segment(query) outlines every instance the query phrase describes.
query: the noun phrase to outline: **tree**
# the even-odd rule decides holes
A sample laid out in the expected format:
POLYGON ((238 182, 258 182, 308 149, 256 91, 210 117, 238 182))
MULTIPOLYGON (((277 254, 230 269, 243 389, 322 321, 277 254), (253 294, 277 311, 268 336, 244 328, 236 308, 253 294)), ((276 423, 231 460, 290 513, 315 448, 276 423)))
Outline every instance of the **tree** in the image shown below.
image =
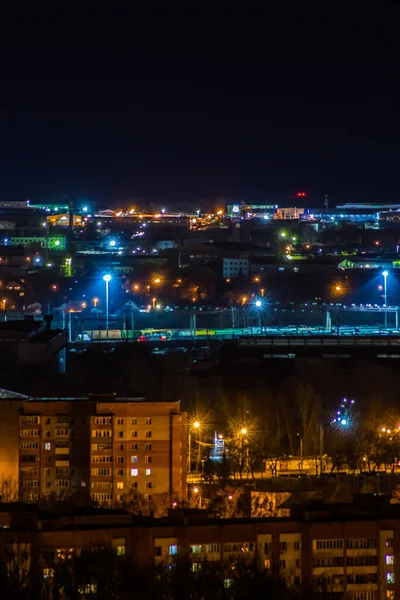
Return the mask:
POLYGON ((16 479, 12 476, 7 476, 3 474, 0 477, 0 501, 4 503, 16 502, 19 498, 19 494, 18 483, 16 479))

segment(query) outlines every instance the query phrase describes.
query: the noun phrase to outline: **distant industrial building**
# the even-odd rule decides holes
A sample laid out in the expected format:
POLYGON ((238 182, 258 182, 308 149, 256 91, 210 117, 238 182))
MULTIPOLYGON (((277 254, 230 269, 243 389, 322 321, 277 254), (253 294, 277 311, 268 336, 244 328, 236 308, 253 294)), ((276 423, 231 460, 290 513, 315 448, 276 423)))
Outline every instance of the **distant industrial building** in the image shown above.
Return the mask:
POLYGON ((249 260, 242 258, 223 258, 223 277, 228 278, 235 278, 241 276, 248 276, 249 272, 249 260))

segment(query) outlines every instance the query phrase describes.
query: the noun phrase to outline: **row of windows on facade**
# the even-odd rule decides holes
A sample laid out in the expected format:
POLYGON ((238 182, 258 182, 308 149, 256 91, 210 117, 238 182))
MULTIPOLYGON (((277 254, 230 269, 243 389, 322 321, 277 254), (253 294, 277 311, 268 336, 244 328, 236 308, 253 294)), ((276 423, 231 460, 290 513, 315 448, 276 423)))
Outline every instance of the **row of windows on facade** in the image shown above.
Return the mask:
MULTIPOLYGON (((113 445, 105 443, 93 443, 92 446, 92 451, 113 451, 113 445)), ((123 444, 119 443, 116 447, 117 451, 127 451, 127 446, 124 442, 123 444)), ((138 450, 141 446, 137 443, 131 444, 131 450, 138 450)), ((145 443, 145 450, 152 450, 152 443, 145 443)))
MULTIPOLYGON (((106 467, 107 468, 92 468, 91 472, 92 476, 112 476, 114 471, 110 468, 106 467)), ((130 468, 130 476, 135 477, 139 476, 139 468, 130 468)), ((151 469, 147 467, 144 471, 145 476, 151 476, 151 469)), ((117 475, 124 476, 125 474, 123 469, 117 471, 117 475)))
MULTIPOLYGON (((378 573, 364 573, 362 574, 347 574, 346 578, 347 584, 353 585, 354 584, 378 584, 378 573)), ((344 575, 321 575, 316 578, 316 584, 325 589, 329 588, 329 586, 344 586, 344 582, 345 580, 344 575)), ((395 584, 395 574, 392 572, 386 574, 386 583, 391 584, 395 584)))
MULTIPOLYGON (((374 538, 363 538, 359 539, 347 539, 345 546, 348 549, 373 549, 377 548, 377 540, 374 538)), ((325 540, 314 540, 314 549, 318 550, 333 549, 344 549, 344 539, 327 539, 325 540)))
MULTIPOLYGON (((372 566, 377 565, 377 556, 356 556, 352 557, 348 556, 346 559, 347 566, 372 566)), ((344 557, 324 557, 322 558, 313 558, 313 567, 327 567, 344 566, 344 557)), ((224 552, 228 552, 255 551, 255 544, 252 542, 239 542, 237 543, 224 544, 224 552)), ((190 552, 202 554, 213 552, 220 552, 220 544, 196 544, 190 546, 190 552)), ((347 540, 349 549, 356 548, 376 548, 372 543, 377 541, 372 538, 366 538, 364 539, 351 539, 347 540)), ((280 554, 288 551, 289 542, 285 541, 280 541, 280 554)), ((272 547, 272 542, 265 542, 263 548, 265 554, 270 554, 272 547)), ((314 540, 314 545, 319 546, 322 542, 325 549, 326 547, 325 542, 344 541, 342 540, 314 540)), ((393 555, 385 555, 385 563, 388 565, 394 565, 394 559, 393 555)), ((293 551, 301 551, 301 545, 300 541, 293 541, 293 551)), ((392 539, 388 538, 389 543, 392 543, 392 539)))
MULTIPOLYGON (((330 567, 358 566, 376 566, 378 563, 378 559, 376 555, 368 555, 366 556, 347 556, 346 559, 342 556, 336 557, 313 558, 313 568, 330 567)), ((386 564, 394 564, 387 561, 393 560, 393 555, 386 555, 386 564)))
MULTIPOLYGON (((36 467, 25 467, 20 470, 20 477, 29 476, 36 476, 40 475, 40 469, 36 467)), ((70 469, 69 467, 56 467, 54 471, 56 475, 69 475, 74 474, 74 469, 70 469)), ((52 475, 52 468, 46 468, 45 473, 46 477, 52 475)))
MULTIPOLYGON (((101 550, 99 547, 85 547, 83 548, 68 548, 46 549, 42 551, 42 558, 45 564, 49 565, 59 561, 71 560, 75 556, 85 556, 89 557, 94 556, 101 550)), ((125 555, 126 538, 112 538, 112 547, 115 551, 117 555, 125 555)))
MULTIPOLYGON (((112 437, 112 430, 92 430, 92 437, 104 438, 112 437)), ((122 439, 126 437, 124 430, 118 430, 116 436, 118 439, 122 439)), ((139 436, 139 432, 137 430, 130 431, 130 438, 136 438, 139 436)), ((145 430, 145 438, 152 438, 152 430, 145 430)))
MULTIPOLYGON (((116 419, 117 425, 124 425, 130 423, 130 425, 136 425, 140 423, 140 419, 136 418, 129 418, 119 417, 116 419)), ((95 417, 94 421, 95 425, 112 425, 112 417, 106 417, 95 417)), ((147 417, 143 419, 144 425, 152 425, 152 417, 147 417)))
MULTIPOLYGON (((40 448, 40 443, 38 442, 29 442, 23 441, 21 442, 20 443, 20 449, 25 450, 23 449, 30 450, 36 450, 40 448)), ((53 445, 56 449, 56 450, 61 448, 65 449, 65 448, 69 449, 69 444, 64 442, 57 442, 55 446, 53 445)), ((44 450, 48 451, 52 449, 52 443, 47 441, 44 445, 44 450)))
MULTIPOLYGON (((105 502, 109 502, 113 501, 113 494, 107 493, 92 493, 91 496, 92 500, 95 501, 105 502)), ((145 493, 144 498, 146 501, 150 501, 152 499, 152 495, 150 494, 146 494, 145 493)), ((118 501, 123 501, 123 496, 117 496, 116 499, 118 501)), ((137 495, 133 495, 133 500, 137 501, 137 495)))
MULTIPOLYGON (((31 488, 40 487, 40 480, 24 480, 22 483, 22 487, 27 488, 31 488)), ((55 487, 69 487, 69 480, 56 479, 54 483, 55 487)), ((46 481, 44 486, 49 488, 53 486, 51 481, 46 481)))
MULTIPOLYGON (((224 552, 234 551, 232 552, 248 551, 252 552, 255 551, 255 544, 252 542, 239 542, 241 543, 224 544, 224 552)), ((220 552, 220 544, 204 544, 202 545, 192 545, 190 551, 197 553, 220 552), (215 549, 210 550, 211 547, 215 549)), ((287 552, 288 548, 288 542, 280 542, 280 552, 282 553, 287 552)), ((271 552, 272 543, 267 541, 264 545, 264 553, 267 554, 271 552)), ((301 545, 300 541, 293 541, 293 548, 296 552, 301 550, 301 545)))
POLYGON ((64 491, 65 492, 57 492, 54 494, 50 492, 44 494, 40 497, 39 493, 31 492, 24 494, 24 500, 28 502, 37 501, 41 498, 45 501, 49 501, 53 499, 53 498, 58 501, 62 501, 68 499, 68 493, 64 491))
MULTIPOLYGON (((92 463, 113 463, 113 456, 109 455, 93 455, 92 458, 92 463)), ((125 460, 125 456, 119 456, 115 458, 117 464, 124 464, 125 460)), ((135 464, 139 462, 139 457, 136 455, 132 455, 130 462, 135 464)), ((145 455, 145 463, 152 463, 152 456, 145 455)))
MULTIPOLYGON (((92 451, 112 451, 113 449, 112 444, 92 444, 92 451)), ((22 450, 23 449, 38 449, 38 442, 21 442, 20 446, 22 450), (30 444, 33 446, 24 446, 30 444)), ((73 448, 75 444, 71 444, 68 442, 56 442, 55 445, 56 450, 62 448, 73 448)), ((44 447, 45 451, 51 451, 54 446, 54 442, 45 442, 44 447)), ((117 451, 122 451, 126 450, 125 444, 117 444, 117 451)), ((152 443, 145 443, 145 450, 149 451, 152 450, 152 443)), ((136 443, 131 445, 131 450, 138 450, 140 445, 136 443)))
MULTIPOLYGON (((74 437, 75 431, 65 428, 55 429, 55 436, 64 437, 74 437)), ((40 433, 39 430, 35 430, 21 430, 20 435, 21 438, 30 437, 40 437, 40 433)), ((112 433, 111 430, 92 430, 92 437, 112 437, 112 433)), ((125 431, 120 429, 117 433, 116 437, 121 439, 125 438, 125 431)), ((129 433, 131 438, 137 438, 139 433, 137 430, 133 430, 129 433)), ((49 438, 53 436, 53 432, 49 430, 45 430, 44 436, 49 438)), ((151 438, 152 434, 151 430, 145 430, 145 438, 151 438)))
MULTIPOLYGON (((21 425, 35 425, 40 424, 40 416, 21 416, 20 421, 21 425)), ((113 417, 109 416, 94 417, 94 425, 111 425, 112 423, 113 417)), ((137 425, 141 420, 137 418, 130 418, 118 417, 116 419, 117 425, 124 425, 130 422, 131 425, 137 425)), ((60 416, 54 417, 56 423, 71 423, 75 420, 68 415, 60 416)), ((152 424, 152 417, 147 417, 143 419, 144 424, 148 425, 152 424)), ((45 424, 52 424, 52 417, 45 417, 45 424)), ((82 424, 86 424, 86 418, 84 417, 81 421, 82 424)))
MULTIPOLYGON (((44 437, 52 437, 55 433, 55 436, 66 437, 70 435, 74 435, 75 431, 65 427, 63 428, 56 428, 54 432, 50 430, 45 430, 44 437)), ((34 429, 27 430, 20 430, 20 438, 31 437, 40 437, 40 430, 34 429)))

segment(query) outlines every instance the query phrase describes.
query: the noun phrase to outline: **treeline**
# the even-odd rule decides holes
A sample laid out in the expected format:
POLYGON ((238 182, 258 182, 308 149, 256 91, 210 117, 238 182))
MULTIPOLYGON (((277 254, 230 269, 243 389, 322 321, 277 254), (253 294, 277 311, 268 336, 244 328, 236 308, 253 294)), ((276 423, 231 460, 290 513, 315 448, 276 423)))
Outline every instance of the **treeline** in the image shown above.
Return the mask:
POLYGON ((29 553, 24 551, 3 554, 0 558, 0 587, 2 600, 143 600, 255 600, 268 598, 272 600, 308 600, 315 597, 328 600, 332 597, 328 591, 315 594, 310 590, 288 584, 286 580, 259 567, 255 561, 239 561, 229 564, 225 570, 211 563, 196 563, 196 570, 193 569, 193 564, 184 559, 170 564, 163 564, 139 568, 131 564, 126 557, 121 557, 108 548, 98 548, 95 553, 78 556, 74 553, 53 563, 32 562, 29 553))

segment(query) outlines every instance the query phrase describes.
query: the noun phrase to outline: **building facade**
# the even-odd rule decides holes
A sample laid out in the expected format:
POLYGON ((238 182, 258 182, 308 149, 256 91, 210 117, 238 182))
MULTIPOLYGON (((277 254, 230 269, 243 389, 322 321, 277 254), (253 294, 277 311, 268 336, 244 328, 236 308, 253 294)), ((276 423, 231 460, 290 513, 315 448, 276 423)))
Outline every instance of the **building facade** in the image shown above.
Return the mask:
POLYGON ((32 512, 31 523, 24 508, 19 519, 23 519, 23 530, 16 516, 3 507, 0 513, 0 546, 16 542, 41 553, 44 559, 63 560, 108 547, 138 567, 161 563, 171 566, 180 558, 187 558, 194 573, 201 570, 203 564, 214 564, 223 575, 227 588, 235 575, 235 564, 246 559, 251 564, 284 577, 290 585, 302 586, 317 592, 330 592, 344 600, 395 600, 400 597, 400 579, 396 565, 400 559, 400 524, 398 507, 388 511, 387 517, 370 513, 362 516, 349 504, 345 513, 333 515, 330 508, 326 507, 316 512, 312 510, 288 519, 210 519, 207 515, 192 517, 181 515, 179 509, 171 512, 168 519, 138 519, 129 514, 111 512, 62 517, 39 517, 32 512))
POLYGON ((249 271, 249 260, 244 258, 223 258, 223 277, 234 278, 240 276, 248 277, 249 271))
POLYGON ((141 500, 148 502, 167 494, 178 501, 186 499, 186 413, 180 412, 180 402, 147 402, 140 398, 116 398, 112 396, 92 396, 80 399, 31 399, 25 402, 21 412, 19 428, 20 438, 19 462, 20 472, 20 499, 26 502, 65 500, 83 489, 90 493, 91 499, 101 505, 109 506, 141 500))

